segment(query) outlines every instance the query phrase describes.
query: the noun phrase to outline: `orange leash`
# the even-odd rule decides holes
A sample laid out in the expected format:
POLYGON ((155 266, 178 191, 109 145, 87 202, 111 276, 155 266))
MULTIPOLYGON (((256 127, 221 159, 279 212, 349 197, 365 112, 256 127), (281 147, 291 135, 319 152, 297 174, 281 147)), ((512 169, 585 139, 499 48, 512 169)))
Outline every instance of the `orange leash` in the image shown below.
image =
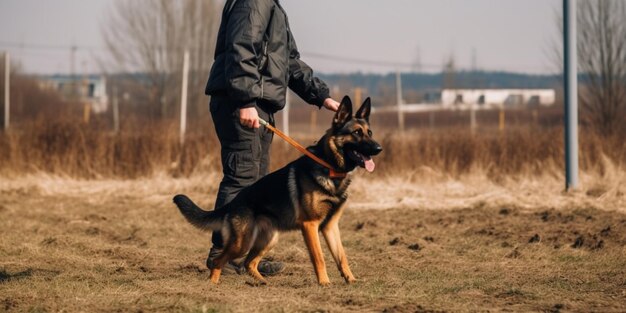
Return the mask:
POLYGON ((267 122, 260 118, 259 117, 259 122, 267 128, 286 141, 295 148, 299 151, 315 161, 319 164, 329 169, 330 177, 333 178, 342 178, 346 177, 346 173, 337 172, 330 164, 316 156, 309 151, 297 142, 279 130, 277 129, 267 122))

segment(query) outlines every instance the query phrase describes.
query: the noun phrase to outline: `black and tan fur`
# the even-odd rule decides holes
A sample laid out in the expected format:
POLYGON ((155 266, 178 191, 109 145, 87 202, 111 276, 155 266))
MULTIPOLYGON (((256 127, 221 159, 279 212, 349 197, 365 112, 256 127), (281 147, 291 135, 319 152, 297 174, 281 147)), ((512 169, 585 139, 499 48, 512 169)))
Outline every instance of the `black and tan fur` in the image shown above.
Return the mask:
MULTIPOLYGON (((281 169, 267 175, 252 185, 244 189, 227 206, 217 211, 205 211, 196 206, 188 197, 181 195, 174 197, 174 201, 186 219, 195 226, 206 230, 221 231, 225 244, 224 253, 216 258, 210 277, 212 283, 218 283, 222 267, 229 261, 247 255, 244 264, 249 274, 261 283, 267 283, 257 270, 257 266, 262 257, 276 244, 279 231, 301 230, 320 285, 330 285, 320 243, 319 232, 321 232, 343 277, 348 284, 356 280, 350 269, 342 243, 338 224, 345 207, 350 178, 330 178, 328 169, 318 164, 306 156, 302 156, 281 169)), ((364 166, 364 160, 383 151, 381 146, 373 140, 369 124, 371 106, 369 97, 353 117, 351 100, 345 96, 333 120, 332 126, 315 145, 307 148, 313 153, 335 167, 338 172, 351 172, 358 166, 364 166)))

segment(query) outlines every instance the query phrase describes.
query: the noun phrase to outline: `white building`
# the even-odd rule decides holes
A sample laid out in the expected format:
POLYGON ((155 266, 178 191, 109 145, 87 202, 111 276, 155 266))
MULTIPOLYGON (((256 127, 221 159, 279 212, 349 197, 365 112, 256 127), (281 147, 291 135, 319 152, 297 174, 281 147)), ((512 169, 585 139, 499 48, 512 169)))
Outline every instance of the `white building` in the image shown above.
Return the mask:
POLYGON ((487 108, 513 106, 552 106, 555 102, 555 90, 551 89, 443 89, 441 95, 441 105, 445 108, 464 107, 466 106, 477 105, 482 108, 487 108))
POLYGON ((64 75, 53 75, 53 76, 40 77, 40 86, 43 88, 52 89, 57 91, 66 99, 77 99, 82 102, 90 105, 91 109, 94 113, 100 113, 105 112, 108 108, 108 99, 106 87, 106 78, 99 75, 78 76, 64 75))

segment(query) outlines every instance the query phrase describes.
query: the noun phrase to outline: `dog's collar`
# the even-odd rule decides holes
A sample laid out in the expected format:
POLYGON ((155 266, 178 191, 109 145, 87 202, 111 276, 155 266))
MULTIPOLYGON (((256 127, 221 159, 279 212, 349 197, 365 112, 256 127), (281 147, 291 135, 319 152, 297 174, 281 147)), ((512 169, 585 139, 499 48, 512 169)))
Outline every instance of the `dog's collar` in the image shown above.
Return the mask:
POLYGON ((343 179, 347 177, 348 172, 337 171, 334 167, 311 152, 311 150, 307 149, 305 150, 309 153, 304 153, 310 160, 317 164, 317 165, 323 167, 322 172, 324 175, 328 175, 331 179, 335 180, 339 179, 343 179))
POLYGON ((321 159, 308 149, 306 149, 305 155, 318 164, 327 169, 329 177, 332 179, 342 179, 346 177, 347 177, 347 172, 344 172, 338 171, 329 163, 321 159))
POLYGON ((347 173, 345 172, 338 172, 333 169, 334 168, 329 168, 329 174, 330 178, 337 179, 335 178, 340 178, 342 179, 346 177, 347 175, 347 173))

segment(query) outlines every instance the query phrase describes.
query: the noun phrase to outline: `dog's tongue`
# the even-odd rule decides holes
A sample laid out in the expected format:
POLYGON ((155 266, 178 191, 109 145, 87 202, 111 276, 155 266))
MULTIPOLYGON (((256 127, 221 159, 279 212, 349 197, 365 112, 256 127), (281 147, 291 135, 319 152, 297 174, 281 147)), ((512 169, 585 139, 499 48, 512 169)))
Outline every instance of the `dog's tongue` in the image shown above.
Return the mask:
POLYGON ((365 169, 369 172, 373 172, 375 168, 375 164, 372 158, 365 158, 364 161, 365 169))

